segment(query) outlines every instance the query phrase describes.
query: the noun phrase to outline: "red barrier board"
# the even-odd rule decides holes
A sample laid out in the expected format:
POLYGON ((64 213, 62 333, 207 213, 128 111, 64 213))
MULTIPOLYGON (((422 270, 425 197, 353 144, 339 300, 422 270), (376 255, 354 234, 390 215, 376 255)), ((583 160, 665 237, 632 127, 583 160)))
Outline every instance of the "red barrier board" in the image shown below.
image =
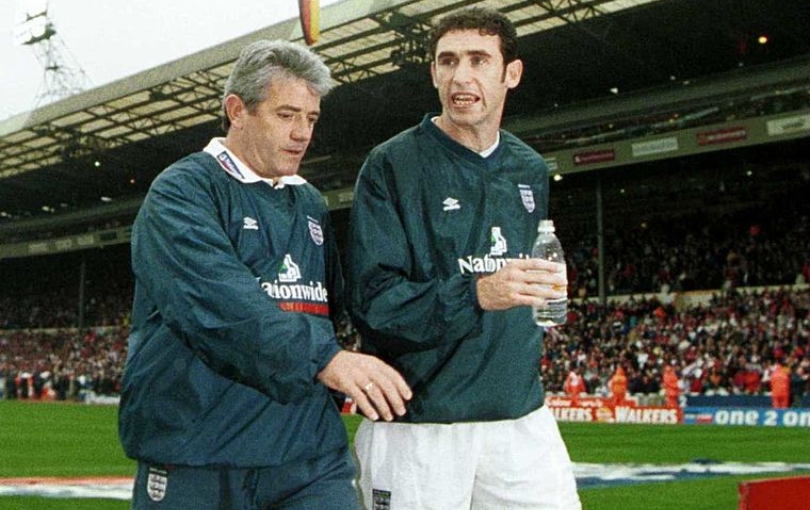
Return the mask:
POLYGON ((576 422, 638 423, 651 424, 677 424, 683 422, 683 412, 681 408, 677 408, 642 406, 611 406, 605 405, 601 406, 583 405, 579 402, 579 405, 548 405, 557 421, 576 422))
POLYGON ((779 478, 748 481, 740 483, 738 487, 739 497, 739 503, 738 510, 770 510, 774 509, 785 510, 807 510, 810 499, 810 476, 779 478))

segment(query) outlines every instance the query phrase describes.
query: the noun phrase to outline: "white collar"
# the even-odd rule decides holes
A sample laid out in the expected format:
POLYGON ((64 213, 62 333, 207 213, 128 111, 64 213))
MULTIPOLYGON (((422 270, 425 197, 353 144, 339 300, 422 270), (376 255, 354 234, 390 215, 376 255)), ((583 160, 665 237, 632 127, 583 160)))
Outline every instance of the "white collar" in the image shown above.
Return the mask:
MULTIPOLYGON (((485 158, 492 154, 497 148, 500 142, 500 129, 496 133, 496 139, 494 143, 489 147, 481 151, 474 151, 484 158, 485 158)), ((437 122, 440 116, 435 116, 431 118, 431 120, 435 126, 440 129, 437 122)))
POLYGON ((276 179, 264 178, 256 174, 247 164, 242 161, 231 151, 225 147, 223 137, 212 138, 203 151, 215 158, 222 168, 232 177, 244 183, 252 183, 263 181, 275 188, 281 188, 287 185, 302 185, 308 181, 299 175, 285 176, 276 179))
POLYGON ((490 147, 479 152, 480 155, 485 158, 492 154, 497 148, 500 142, 500 132, 499 130, 496 134, 496 139, 494 143, 490 147))

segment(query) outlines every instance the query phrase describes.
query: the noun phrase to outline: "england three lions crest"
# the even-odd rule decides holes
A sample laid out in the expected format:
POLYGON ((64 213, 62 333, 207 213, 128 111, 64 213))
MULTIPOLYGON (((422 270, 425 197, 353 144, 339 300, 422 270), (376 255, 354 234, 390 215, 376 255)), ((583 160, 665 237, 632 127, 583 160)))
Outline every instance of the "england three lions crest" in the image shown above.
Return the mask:
POLYGON ((535 208, 535 203, 533 191, 529 185, 519 184, 518 186, 522 202, 526 210, 530 213, 534 212, 535 208))
POLYGON ((147 494, 150 499, 155 502, 161 502, 165 497, 168 484, 168 471, 151 467, 149 467, 146 485, 147 494))
POLYGON ((318 221, 312 217, 308 217, 308 225, 310 234, 313 241, 316 245, 321 246, 324 241, 324 237, 323 233, 322 228, 318 221))

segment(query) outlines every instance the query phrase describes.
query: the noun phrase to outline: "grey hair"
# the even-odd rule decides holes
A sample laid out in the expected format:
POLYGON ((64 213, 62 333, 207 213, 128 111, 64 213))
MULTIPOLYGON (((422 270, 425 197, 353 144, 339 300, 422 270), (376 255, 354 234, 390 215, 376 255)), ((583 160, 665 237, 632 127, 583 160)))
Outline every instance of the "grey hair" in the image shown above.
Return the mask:
POLYGON ((312 92, 321 97, 325 96, 333 87, 330 71, 320 57, 309 49, 297 44, 281 40, 259 40, 248 45, 241 52, 226 82, 222 99, 222 126, 226 134, 230 127, 230 120, 225 109, 225 98, 231 94, 238 96, 245 104, 249 112, 254 112, 258 105, 266 99, 269 85, 275 81, 292 78, 303 79, 308 83, 312 92))

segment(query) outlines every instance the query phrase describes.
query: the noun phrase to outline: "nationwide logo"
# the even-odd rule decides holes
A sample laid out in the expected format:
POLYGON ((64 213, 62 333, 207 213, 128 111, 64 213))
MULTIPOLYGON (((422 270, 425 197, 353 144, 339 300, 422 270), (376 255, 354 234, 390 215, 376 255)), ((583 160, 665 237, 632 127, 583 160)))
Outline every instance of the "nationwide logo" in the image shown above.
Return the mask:
POLYGON ((285 311, 308 313, 320 315, 329 315, 328 296, 327 288, 320 281, 316 282, 311 281, 307 284, 298 283, 302 277, 301 269, 293 260, 290 254, 286 254, 279 272, 278 279, 272 282, 260 282, 261 288, 273 299, 278 301, 279 308, 285 311))
POLYGON ((468 256, 465 258, 458 259, 459 269, 462 274, 488 274, 496 272, 506 265, 507 260, 502 258, 493 258, 488 255, 481 257, 468 256))
POLYGON ((495 257, 500 256, 506 253, 508 249, 507 242, 506 238, 501 234, 501 228, 497 226, 493 226, 491 231, 490 240, 491 246, 489 255, 495 257))
MULTIPOLYGON (((469 256, 457 259, 459 266, 459 270, 461 274, 489 274, 497 271, 507 264, 507 259, 501 257, 508 251, 508 243, 499 226, 495 226, 491 228, 490 239, 490 252, 486 255, 482 257, 469 256)), ((528 256, 523 254, 518 254, 517 258, 525 258, 528 256)))
POLYGON ((257 230, 259 229, 258 225, 257 220, 254 219, 250 217, 244 217, 243 222, 243 230, 257 230))
POLYGON ((451 197, 447 197, 443 202, 443 211, 447 211, 458 210, 460 209, 460 205, 458 200, 451 197))
POLYGON ((301 277, 300 267, 293 261, 290 254, 286 254, 278 275, 280 281, 285 283, 298 281, 301 277))

